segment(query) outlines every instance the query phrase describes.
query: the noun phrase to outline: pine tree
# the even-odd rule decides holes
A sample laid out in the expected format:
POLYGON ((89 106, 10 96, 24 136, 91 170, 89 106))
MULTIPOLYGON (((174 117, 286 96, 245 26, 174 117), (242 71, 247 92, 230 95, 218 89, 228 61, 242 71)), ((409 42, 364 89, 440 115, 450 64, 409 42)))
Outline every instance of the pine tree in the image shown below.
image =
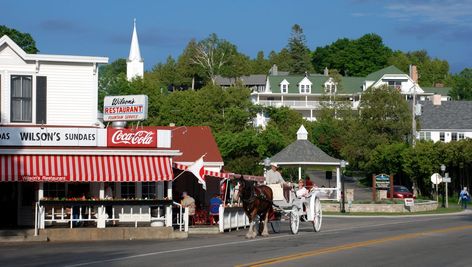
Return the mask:
POLYGON ((311 63, 310 51, 306 44, 306 39, 302 29, 299 24, 292 25, 292 31, 291 36, 289 40, 288 46, 288 50, 290 55, 290 74, 303 74, 307 72, 313 71, 313 67, 311 63))

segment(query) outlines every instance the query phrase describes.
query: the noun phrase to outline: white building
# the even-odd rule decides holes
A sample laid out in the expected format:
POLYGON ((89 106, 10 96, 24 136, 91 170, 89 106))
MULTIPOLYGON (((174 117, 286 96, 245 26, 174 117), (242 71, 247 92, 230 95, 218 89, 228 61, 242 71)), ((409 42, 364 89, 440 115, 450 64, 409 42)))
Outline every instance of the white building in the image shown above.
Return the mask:
POLYGON ((0 101, 0 125, 21 125, 25 126, 40 125, 60 125, 96 127, 100 125, 97 119, 98 87, 98 65, 108 63, 108 58, 103 57, 72 56, 37 54, 27 54, 6 35, 0 38, 0 86, 1 90, 0 101))
MULTIPOLYGON (((386 85, 393 89, 397 90, 408 99, 411 99, 413 94, 416 94, 417 100, 430 100, 434 93, 423 89, 416 83, 416 68, 413 69, 411 75, 406 74, 394 66, 390 66, 370 74, 365 77, 342 77, 338 84, 333 78, 329 76, 327 70, 322 74, 290 75, 286 73, 272 72, 267 77, 266 87, 263 90, 253 91, 251 95, 252 103, 267 106, 280 107, 284 106, 289 107, 297 111, 307 120, 312 121, 316 120, 317 114, 322 107, 331 105, 335 101, 342 101, 347 103, 351 106, 352 110, 357 110, 362 98, 362 93, 370 87, 378 87, 386 85)), ((255 121, 255 126, 264 126, 268 119, 259 114, 255 121)), ((443 100, 448 100, 446 87, 443 91, 445 95, 443 100)), ((436 93, 441 90, 435 90, 436 93)))
POLYGON ((434 142, 448 142, 461 140, 467 138, 472 138, 472 101, 441 101, 441 96, 437 95, 433 97, 433 101, 429 101, 421 102, 421 113, 419 117, 420 129, 417 133, 417 138, 421 140, 430 140, 434 142))
MULTIPOLYGON (((98 120, 98 65, 108 63, 108 57, 99 57, 27 54, 6 35, 0 38, 0 196, 0 206, 10 208, 2 214, 0 225, 34 225, 35 211, 43 218, 39 226, 44 228, 45 211, 34 204, 45 198, 65 198, 76 197, 78 192, 92 198, 103 199, 105 195, 105 182, 112 187, 116 198, 158 198, 163 200, 166 195, 171 198, 172 194, 172 157, 181 155, 180 151, 171 149, 171 131, 153 128, 138 130, 105 128, 98 120), (125 138, 135 138, 139 141, 130 146, 125 138), (144 135, 147 139, 142 142, 144 135)), ((166 210, 166 225, 172 225, 170 205, 166 210)), ((132 49, 130 54, 135 60, 140 58, 139 50, 132 49)), ((137 37, 134 32, 133 43, 137 44, 137 37)))

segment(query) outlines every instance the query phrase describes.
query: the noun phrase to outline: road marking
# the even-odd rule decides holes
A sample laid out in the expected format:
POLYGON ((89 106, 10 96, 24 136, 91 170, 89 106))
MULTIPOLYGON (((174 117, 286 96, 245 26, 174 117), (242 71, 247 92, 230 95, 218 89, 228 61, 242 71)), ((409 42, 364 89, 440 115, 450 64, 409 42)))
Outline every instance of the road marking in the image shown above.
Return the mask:
POLYGON ((342 251, 357 248, 388 242, 402 240, 411 239, 431 234, 446 233, 472 229, 472 225, 466 225, 464 226, 460 226, 429 231, 414 233, 400 235, 358 242, 341 245, 337 246, 314 250, 306 252, 292 254, 284 256, 262 260, 250 263, 240 265, 236 265, 236 267, 244 267, 248 266, 255 267, 281 263, 319 255, 342 251))
MULTIPOLYGON (((280 235, 248 240, 243 240, 207 245, 177 249, 162 251, 157 251, 146 253, 133 255, 101 260, 92 261, 68 265, 65 266, 72 267, 85 266, 89 265, 106 263, 125 260, 136 258, 158 255, 180 252, 187 251, 209 248, 243 244, 247 243, 256 242, 261 242, 269 240, 284 238, 289 237, 296 237, 296 235, 288 234, 280 235)), ((350 227, 346 227, 341 229, 337 229, 325 230, 319 233, 310 232, 300 233, 298 234, 305 236, 310 235, 323 236, 329 234, 365 228, 380 227, 392 225, 412 223, 420 222, 443 219, 444 218, 427 218, 429 219, 410 221, 400 221, 396 222, 382 223, 371 225, 367 225, 350 227)), ((301 228, 304 229, 309 229, 307 228, 301 228)), ((313 227, 308 227, 311 229, 313 227)))

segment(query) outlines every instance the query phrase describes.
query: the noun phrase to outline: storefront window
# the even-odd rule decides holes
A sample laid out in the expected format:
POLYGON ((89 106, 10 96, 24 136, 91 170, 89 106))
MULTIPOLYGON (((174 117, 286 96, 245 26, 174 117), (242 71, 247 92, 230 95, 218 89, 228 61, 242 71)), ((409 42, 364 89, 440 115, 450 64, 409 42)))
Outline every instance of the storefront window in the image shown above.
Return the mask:
POLYGON ((64 198, 66 194, 65 183, 44 183, 44 197, 51 198, 64 198))
POLYGON ((121 183, 121 197, 125 199, 132 199, 136 197, 136 193, 135 189, 136 187, 134 182, 125 182, 121 183))
POLYGON ((142 185, 142 197, 145 199, 155 199, 157 198, 156 191, 156 182, 143 182, 142 185))

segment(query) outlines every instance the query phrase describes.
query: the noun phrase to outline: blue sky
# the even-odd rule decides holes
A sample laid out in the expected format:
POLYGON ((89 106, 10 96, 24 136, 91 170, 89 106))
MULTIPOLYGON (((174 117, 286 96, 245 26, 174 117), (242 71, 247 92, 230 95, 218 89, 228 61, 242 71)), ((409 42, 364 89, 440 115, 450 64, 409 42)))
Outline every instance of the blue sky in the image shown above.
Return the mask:
POLYGON ((329 44, 342 37, 357 38, 367 33, 377 33, 382 37, 386 45, 396 50, 408 51, 426 49, 431 56, 448 60, 452 72, 457 72, 472 65, 472 0, 341 0, 323 1, 295 0, 291 1, 273 0, 220 0, 126 1, 118 0, 112 1, 88 0, 72 1, 56 0, 32 1, 8 0, 2 2, 0 24, 24 32, 30 33, 36 41, 41 53, 54 54, 105 56, 110 58, 110 62, 128 56, 132 30, 133 18, 137 19, 138 35, 146 70, 150 70, 156 63, 163 62, 170 55, 177 57, 183 50, 190 39, 203 39, 213 32, 236 45, 240 51, 253 58, 260 49, 267 54, 272 50, 278 51, 287 45, 292 25, 296 23, 302 26, 310 49, 329 44))

